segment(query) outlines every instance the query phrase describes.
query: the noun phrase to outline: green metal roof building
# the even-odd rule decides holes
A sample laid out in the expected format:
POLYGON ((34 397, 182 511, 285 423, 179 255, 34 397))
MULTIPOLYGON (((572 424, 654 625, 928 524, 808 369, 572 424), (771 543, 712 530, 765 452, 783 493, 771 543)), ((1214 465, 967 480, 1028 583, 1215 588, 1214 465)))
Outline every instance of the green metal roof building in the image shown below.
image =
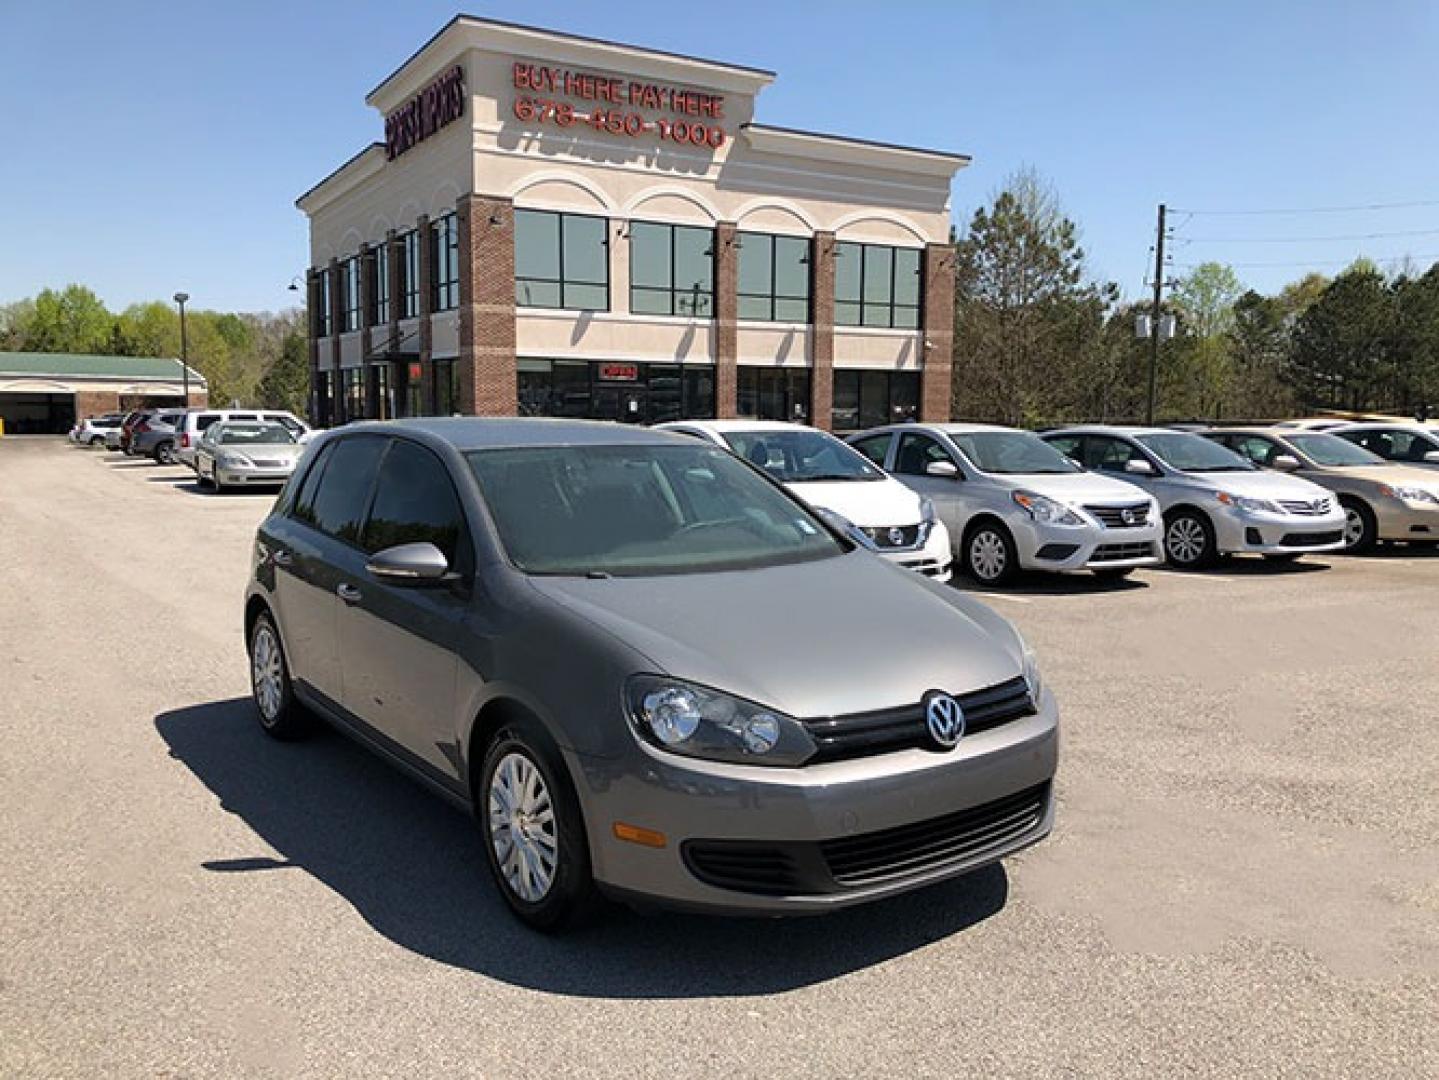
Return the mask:
MULTIPOLYGON (((57 353, 0 352, 0 414, 5 434, 63 434, 80 418, 153 405, 179 405, 185 402, 186 369, 177 358, 169 358, 57 353)), ((189 406, 207 405, 206 379, 192 368, 188 370, 189 406)))

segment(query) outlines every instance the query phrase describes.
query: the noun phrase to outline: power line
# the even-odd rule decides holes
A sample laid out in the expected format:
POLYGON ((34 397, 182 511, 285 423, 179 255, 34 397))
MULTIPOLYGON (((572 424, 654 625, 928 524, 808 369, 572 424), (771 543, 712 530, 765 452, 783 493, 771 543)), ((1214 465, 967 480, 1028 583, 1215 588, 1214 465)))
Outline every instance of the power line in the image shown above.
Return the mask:
MULTIPOLYGON (((1308 260, 1281 262, 1263 262, 1231 263, 1225 264, 1235 269, 1313 267, 1330 266, 1348 266, 1362 259, 1378 264, 1401 263, 1407 261, 1422 262, 1426 260, 1439 260, 1439 253, 1419 255, 1405 255, 1386 257, 1379 257, 1360 255, 1345 259, 1335 260, 1308 260)), ((1194 269, 1203 264, 1187 263, 1180 263, 1175 266, 1181 269, 1194 269)))
POLYGON ((1180 237, 1179 241, 1186 244, 1199 243, 1314 243, 1401 238, 1406 237, 1439 235, 1439 229, 1425 229, 1374 233, 1300 237, 1180 237))
POLYGON ((1334 206, 1298 208, 1250 209, 1175 209, 1170 212, 1192 215, 1219 216, 1292 215, 1379 211, 1395 209, 1407 209, 1439 206, 1439 200, 1421 200, 1408 202, 1358 204, 1346 206, 1334 206))

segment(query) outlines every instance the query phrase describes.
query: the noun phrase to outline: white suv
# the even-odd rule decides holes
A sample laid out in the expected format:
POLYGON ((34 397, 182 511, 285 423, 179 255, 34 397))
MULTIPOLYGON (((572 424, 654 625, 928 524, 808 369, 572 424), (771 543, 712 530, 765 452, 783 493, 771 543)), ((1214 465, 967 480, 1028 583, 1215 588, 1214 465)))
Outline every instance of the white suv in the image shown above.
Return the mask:
POLYGON ((176 428, 175 460, 195 470, 195 454, 200 438, 211 425, 222 420, 255 421, 266 421, 280 424, 289 430, 300 443, 306 442, 314 433, 307 423, 287 411, 271 410, 250 410, 196 409, 183 414, 176 428))
POLYGON ((786 422, 747 420, 688 420, 658 424, 657 428, 694 436, 714 442, 763 470, 817 510, 837 515, 862 533, 867 545, 885 558, 942 582, 951 577, 950 535, 929 500, 911 491, 828 432, 786 422))

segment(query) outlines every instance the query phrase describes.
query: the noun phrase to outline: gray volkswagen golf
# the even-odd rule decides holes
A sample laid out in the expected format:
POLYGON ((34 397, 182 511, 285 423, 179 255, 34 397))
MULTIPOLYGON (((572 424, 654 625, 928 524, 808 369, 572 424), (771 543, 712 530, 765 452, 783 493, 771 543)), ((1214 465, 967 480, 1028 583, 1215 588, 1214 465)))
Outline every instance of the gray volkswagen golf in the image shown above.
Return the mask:
POLYGON ((300 738, 321 717, 477 816, 492 876, 513 912, 536 929, 558 928, 589 908, 600 894, 702 910, 778 914, 828 911, 951 878, 1037 842, 1051 830, 1059 718, 1029 650, 1013 626, 968 596, 892 565, 724 449, 681 436, 602 423, 555 420, 440 419, 351 425, 316 440, 258 533, 244 613, 254 697, 263 729, 278 739, 300 738))

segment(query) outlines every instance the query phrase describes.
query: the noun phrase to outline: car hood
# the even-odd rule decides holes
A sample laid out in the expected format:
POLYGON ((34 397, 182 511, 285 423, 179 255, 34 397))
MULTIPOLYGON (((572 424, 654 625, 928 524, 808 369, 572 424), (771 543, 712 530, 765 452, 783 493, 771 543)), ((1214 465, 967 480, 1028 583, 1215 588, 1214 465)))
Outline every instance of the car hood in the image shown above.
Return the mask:
POLYGON ((1249 472, 1185 473, 1186 479, 1238 496, 1257 499, 1312 500, 1325 496, 1325 490, 1310 481, 1285 473, 1273 471, 1249 472))
POLYGON ((899 482, 887 477, 881 480, 805 482, 787 483, 786 488, 810 505, 840 514, 853 524, 862 527, 906 526, 918 523, 921 519, 920 496, 899 482))
POLYGON ((531 584, 542 596, 613 635, 648 658, 660 672, 726 691, 802 718, 855 713, 917 702, 927 690, 940 689, 956 694, 1004 682, 1022 673, 1019 639, 1007 623, 980 603, 859 549, 843 556, 801 564, 735 572, 629 578, 532 577, 531 584))
POLYGON ((1150 495, 1136 485, 1114 478, 1090 472, 1063 474, 985 474, 991 478, 1006 484, 1017 490, 1030 491, 1069 505, 1097 504, 1130 505, 1138 502, 1149 503, 1150 495))
POLYGON ((1395 486, 1419 486, 1439 493, 1439 476, 1433 470, 1400 463, 1391 464, 1361 466, 1344 468, 1334 467, 1321 467, 1313 471, 1316 475, 1349 478, 1395 486))

